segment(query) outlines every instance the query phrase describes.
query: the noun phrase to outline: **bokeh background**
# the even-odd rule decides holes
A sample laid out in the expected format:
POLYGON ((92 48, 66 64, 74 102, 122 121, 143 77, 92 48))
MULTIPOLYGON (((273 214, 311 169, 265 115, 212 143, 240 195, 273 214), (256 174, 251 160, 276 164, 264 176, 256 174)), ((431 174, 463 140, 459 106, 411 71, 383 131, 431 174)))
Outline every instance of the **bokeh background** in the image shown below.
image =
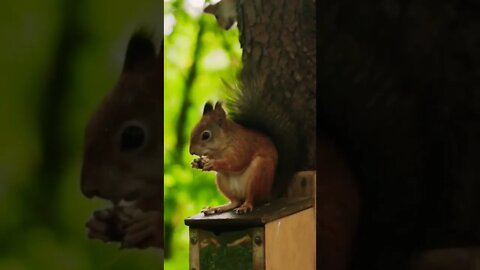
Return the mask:
POLYGON ((0 12, 0 125, 0 269, 161 269, 162 261, 157 250, 119 250, 117 245, 87 240, 84 224, 94 209, 108 206, 107 202, 96 199, 88 200, 81 195, 79 188, 79 177, 84 128, 91 114, 118 79, 127 43, 132 32, 143 26, 159 37, 165 35, 165 213, 167 248, 164 269, 186 269, 188 265, 188 229, 183 222, 185 218, 198 212, 203 206, 224 203, 225 199, 216 192, 213 174, 191 170, 190 161, 194 158, 188 154, 189 131, 198 120, 205 100, 218 100, 223 85, 221 79, 231 80, 241 67, 241 51, 236 27, 228 31, 219 28, 213 16, 201 14, 206 2, 193 0, 160 2, 151 0, 123 1, 106 0, 102 1, 50 0, 41 1, 25 0, 21 1, 2 1, 0 12))
POLYGON ((221 204, 227 202, 219 193, 216 188, 213 174, 191 169, 190 164, 194 157, 188 153, 190 133, 193 127, 200 118, 204 103, 209 100, 214 101, 221 100, 221 92, 224 85, 222 80, 232 81, 241 69, 241 50, 238 37, 238 30, 236 26, 227 31, 220 28, 213 15, 203 14, 203 7, 209 3, 202 0, 165 0, 165 15, 164 19, 165 27, 165 87, 164 106, 165 148, 165 210, 166 236, 165 269, 188 269, 188 228, 184 224, 184 219, 199 212, 205 206, 221 204))
POLYGON ((119 76, 128 39, 135 29, 144 26, 161 38, 163 29, 163 2, 150 0, 123 1, 109 0, 96 1, 90 0, 27 0, 17 1, 1 1, 0 14, 0 241, 0 269, 12 270, 35 269, 161 269, 162 263, 158 250, 131 250, 119 251, 118 245, 103 243, 86 239, 84 224, 94 209, 107 206, 106 202, 99 200, 88 200, 81 195, 79 187, 79 177, 84 127, 93 110, 112 87, 119 76))

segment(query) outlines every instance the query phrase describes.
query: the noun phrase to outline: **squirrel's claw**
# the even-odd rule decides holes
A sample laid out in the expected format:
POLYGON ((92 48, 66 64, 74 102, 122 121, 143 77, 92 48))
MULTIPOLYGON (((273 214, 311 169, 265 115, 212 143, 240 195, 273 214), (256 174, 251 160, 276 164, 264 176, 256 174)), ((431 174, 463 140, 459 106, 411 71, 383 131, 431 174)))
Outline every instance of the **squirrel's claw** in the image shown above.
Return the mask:
POLYGON ((208 159, 204 162, 202 170, 205 171, 209 171, 214 170, 214 168, 215 160, 211 159, 208 159))
POLYGON ((207 215, 212 215, 217 213, 218 212, 218 208, 216 207, 212 207, 208 206, 208 207, 202 209, 201 212, 202 213, 206 216, 207 215))
POLYGON ((252 204, 245 204, 245 203, 239 207, 234 209, 234 212, 237 214, 245 214, 252 211, 253 209, 253 208, 252 204))

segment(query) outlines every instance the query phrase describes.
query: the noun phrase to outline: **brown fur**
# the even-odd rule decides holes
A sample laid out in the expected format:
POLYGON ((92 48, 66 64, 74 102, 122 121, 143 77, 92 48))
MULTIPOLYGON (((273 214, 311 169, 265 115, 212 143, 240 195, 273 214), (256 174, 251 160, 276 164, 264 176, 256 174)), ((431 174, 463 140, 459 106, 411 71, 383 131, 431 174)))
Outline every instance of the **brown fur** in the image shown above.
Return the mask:
POLYGON ((228 119, 221 105, 217 103, 214 110, 206 104, 202 118, 192 131, 190 145, 190 153, 207 157, 210 161, 209 165, 204 169, 217 171, 217 187, 232 203, 214 208, 209 208, 206 214, 224 212, 239 206, 236 211, 241 213, 251 211, 254 205, 269 200, 278 157, 277 150, 269 138, 262 134, 245 128, 228 119), (212 132, 209 140, 202 140, 202 133, 206 131, 212 132))

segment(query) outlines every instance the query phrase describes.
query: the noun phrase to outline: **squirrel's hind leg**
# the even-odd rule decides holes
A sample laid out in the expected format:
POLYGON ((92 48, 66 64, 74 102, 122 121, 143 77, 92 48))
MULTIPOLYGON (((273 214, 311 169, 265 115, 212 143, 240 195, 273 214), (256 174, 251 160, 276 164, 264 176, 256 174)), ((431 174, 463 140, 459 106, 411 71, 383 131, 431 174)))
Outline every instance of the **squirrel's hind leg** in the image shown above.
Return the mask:
POLYGON ((257 156, 251 163, 246 172, 247 181, 246 196, 245 200, 242 205, 234 210, 237 214, 241 214, 249 212, 253 210, 253 206, 257 203, 262 202, 266 202, 270 200, 271 194, 271 189, 274 177, 275 167, 275 161, 270 158, 261 156, 257 156))
POLYGON ((203 209, 201 211, 204 215, 208 215, 217 214, 229 211, 237 207, 241 204, 241 201, 229 190, 228 185, 225 184, 227 180, 223 174, 217 173, 216 180, 219 191, 227 197, 230 201, 229 203, 222 205, 214 207, 210 207, 210 206, 203 209))

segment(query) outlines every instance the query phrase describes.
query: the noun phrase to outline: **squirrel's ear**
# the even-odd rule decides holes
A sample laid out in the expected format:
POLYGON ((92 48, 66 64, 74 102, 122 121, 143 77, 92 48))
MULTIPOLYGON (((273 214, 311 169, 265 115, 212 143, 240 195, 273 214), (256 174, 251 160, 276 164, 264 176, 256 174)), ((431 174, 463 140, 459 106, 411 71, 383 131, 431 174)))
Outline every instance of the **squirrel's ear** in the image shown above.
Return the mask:
POLYGON ((210 5, 204 8, 204 12, 206 13, 215 15, 216 12, 218 8, 218 6, 217 6, 218 4, 214 4, 216 5, 210 5))
POLYGON ((215 113, 218 118, 217 120, 220 127, 222 126, 224 121, 225 121, 226 115, 226 114, 221 104, 221 102, 216 102, 215 107, 215 113))
POLYGON ((221 128, 222 127, 226 117, 226 114, 222 106, 221 102, 216 102, 214 112, 215 110, 215 113, 218 118, 217 117, 218 124, 221 128))
POLYGON ((216 102, 215 107, 215 109, 214 109, 220 116, 225 117, 226 115, 226 114, 222 106, 222 103, 220 102, 216 102))
POLYGON ((156 58, 155 46, 152 41, 148 34, 143 31, 137 31, 130 39, 128 45, 123 68, 124 71, 132 70, 150 60, 156 58))
POLYGON ((206 102, 205 106, 204 104, 203 115, 204 115, 209 112, 213 110, 213 106, 209 101, 207 102, 206 102))

